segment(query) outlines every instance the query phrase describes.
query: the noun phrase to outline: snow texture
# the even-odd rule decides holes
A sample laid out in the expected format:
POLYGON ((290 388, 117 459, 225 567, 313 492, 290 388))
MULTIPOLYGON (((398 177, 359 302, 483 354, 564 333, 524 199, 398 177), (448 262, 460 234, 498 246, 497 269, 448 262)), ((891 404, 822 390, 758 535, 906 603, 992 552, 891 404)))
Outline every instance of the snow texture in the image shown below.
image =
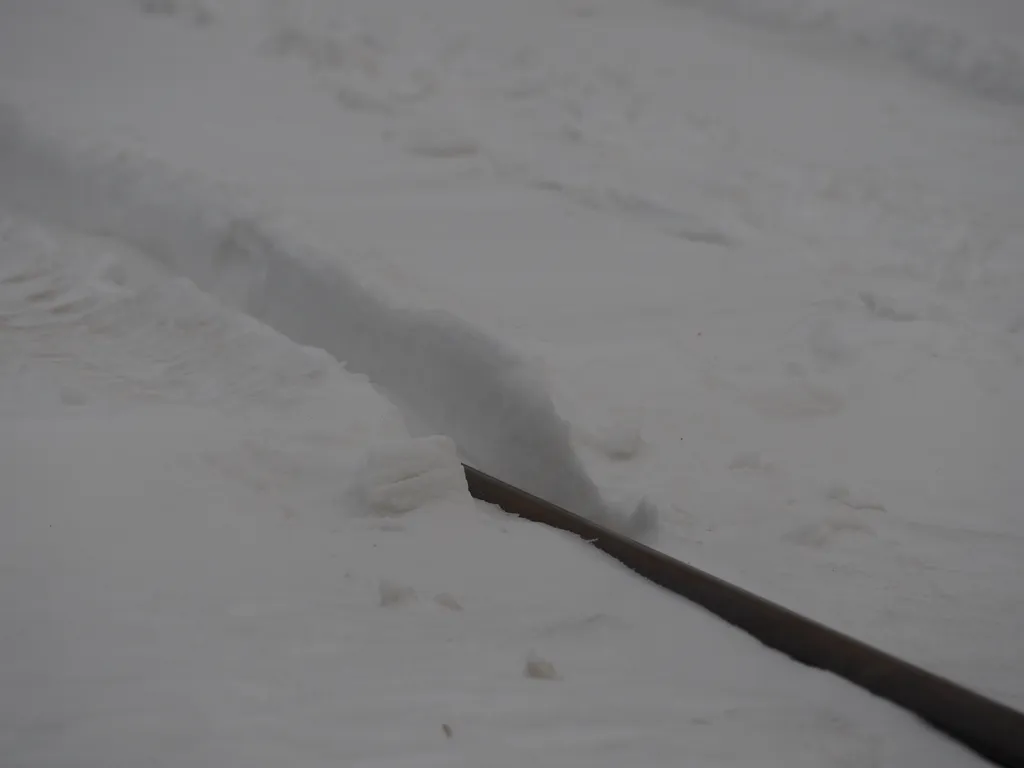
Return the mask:
POLYGON ((394 308, 362 288, 341 266, 297 245, 286 247, 254 216, 235 213, 211 193, 178 180, 158 165, 138 162, 122 154, 113 159, 65 155, 58 143, 44 141, 9 110, 0 115, 0 199, 9 206, 91 232, 113 235, 159 258, 163 264, 224 301, 269 324, 299 343, 328 351, 355 371, 366 375, 431 429, 453 436, 466 457, 477 466, 550 501, 611 526, 638 535, 650 532, 654 519, 650 514, 622 515, 608 507, 576 456, 567 425, 557 414, 546 391, 521 362, 500 343, 444 312, 394 308))
POLYGON ((868 49, 906 63, 922 73, 954 86, 999 99, 1024 102, 1024 42, 1019 34, 1024 25, 1024 7, 1016 0, 983 0, 969 3, 958 0, 741 0, 672 0, 744 20, 820 37, 832 44, 839 42, 868 49))
POLYGON ((635 533, 662 550, 1010 704, 1024 707, 1024 514, 1024 265, 1021 5, 1010 0, 633 0, 160 0, 3 0, 0 45, 0 675, 0 750, 14 766, 678 765, 681 754, 699 765, 965 765, 973 758, 901 713, 829 677, 794 665, 643 582, 570 537, 503 515, 468 498, 460 459, 583 514, 635 533))
POLYGON ((444 500, 453 493, 467 494, 466 478, 453 442, 445 436, 432 436, 379 444, 369 450, 361 476, 361 492, 366 502, 379 514, 404 514, 435 502, 444 500))
POLYGON ((366 483, 366 445, 386 478, 454 461, 448 438, 411 439, 393 406, 338 364, 221 305, 128 246, 5 214, 0 217, 0 419, 0 483, 4 489, 0 522, 0 616, 0 742, 5 764, 22 768, 117 768, 135 766, 521 765, 535 759, 571 766, 674 765, 683 751, 706 764, 729 764, 761 751, 772 765, 814 766, 833 759, 952 766, 981 764, 901 712, 852 687, 767 652, 752 640, 606 561, 581 541, 473 503, 464 487, 402 495, 424 502, 394 525, 379 525, 372 510, 344 491, 366 483), (684 636, 700 664, 680 658, 676 639, 684 636))

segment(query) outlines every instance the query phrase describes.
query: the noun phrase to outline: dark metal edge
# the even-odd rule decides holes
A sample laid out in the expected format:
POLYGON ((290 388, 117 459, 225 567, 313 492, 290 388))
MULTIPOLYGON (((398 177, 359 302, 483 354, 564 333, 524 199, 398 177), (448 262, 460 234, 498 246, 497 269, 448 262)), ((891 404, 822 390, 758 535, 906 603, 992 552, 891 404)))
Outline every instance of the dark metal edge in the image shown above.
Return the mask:
POLYGON ((978 754, 1005 768, 1024 768, 1024 714, 798 614, 508 484, 464 464, 469 491, 476 499, 497 505, 509 513, 576 534, 647 579, 699 605, 772 648, 808 666, 829 671, 909 711, 978 754))

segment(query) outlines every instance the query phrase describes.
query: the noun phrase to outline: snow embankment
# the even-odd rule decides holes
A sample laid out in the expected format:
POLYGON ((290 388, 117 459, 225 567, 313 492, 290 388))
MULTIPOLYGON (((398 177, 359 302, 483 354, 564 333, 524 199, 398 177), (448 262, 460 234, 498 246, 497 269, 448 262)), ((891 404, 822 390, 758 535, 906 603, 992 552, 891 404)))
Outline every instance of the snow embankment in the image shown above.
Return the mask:
POLYGON ((898 0, 712 0, 673 0, 681 4, 700 6, 741 20, 823 36, 828 40, 867 47, 904 62, 921 73, 980 94, 1010 101, 1024 101, 1024 7, 1016 0, 898 0))
POLYGON ((138 247, 215 297, 269 325, 299 343, 327 351, 355 372, 363 373, 429 431, 450 435, 466 459, 481 469, 573 511, 636 535, 650 531, 654 523, 646 503, 631 515, 610 508, 584 470, 572 445, 568 425, 559 417, 539 376, 498 342, 447 313, 390 306, 350 276, 342 265, 295 241, 284 242, 258 213, 246 212, 223 193, 177 175, 157 163, 125 154, 75 148, 73 141, 52 137, 9 110, 0 110, 0 201, 11 208, 87 232, 112 236, 138 247))

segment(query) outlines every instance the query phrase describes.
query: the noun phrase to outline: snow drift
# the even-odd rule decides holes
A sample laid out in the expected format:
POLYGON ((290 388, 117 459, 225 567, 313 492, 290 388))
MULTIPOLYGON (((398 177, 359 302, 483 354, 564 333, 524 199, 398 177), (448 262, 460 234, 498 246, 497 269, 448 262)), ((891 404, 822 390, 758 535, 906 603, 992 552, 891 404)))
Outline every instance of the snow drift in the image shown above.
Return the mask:
POLYGON ((430 431, 450 435, 466 459, 484 471, 585 516, 638 535, 653 525, 649 504, 630 517, 611 509, 586 473, 571 444, 569 427, 558 415, 546 390, 528 366, 496 341, 444 311, 410 310, 391 306, 369 292, 339 266, 310 248, 283 240, 257 211, 243 211, 222 192, 176 175, 151 160, 78 147, 64 137, 43 134, 8 108, 0 111, 0 202, 13 209, 86 232, 120 239, 150 254, 173 272, 188 278, 201 288, 302 344, 325 350, 354 371, 363 374, 430 431))

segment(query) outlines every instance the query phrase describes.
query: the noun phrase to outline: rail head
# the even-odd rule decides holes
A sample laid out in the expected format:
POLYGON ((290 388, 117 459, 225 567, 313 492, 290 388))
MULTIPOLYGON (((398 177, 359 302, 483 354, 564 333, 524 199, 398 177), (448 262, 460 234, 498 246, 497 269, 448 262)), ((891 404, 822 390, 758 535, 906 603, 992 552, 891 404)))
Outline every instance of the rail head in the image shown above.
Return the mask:
POLYGON ((1024 768, 1024 715, 1009 707, 801 615, 504 482, 468 465, 464 465, 469 491, 476 499, 497 505, 509 513, 577 535, 652 582, 704 608, 768 646, 808 666, 826 670, 906 710, 983 757, 1006 768, 1024 768))

